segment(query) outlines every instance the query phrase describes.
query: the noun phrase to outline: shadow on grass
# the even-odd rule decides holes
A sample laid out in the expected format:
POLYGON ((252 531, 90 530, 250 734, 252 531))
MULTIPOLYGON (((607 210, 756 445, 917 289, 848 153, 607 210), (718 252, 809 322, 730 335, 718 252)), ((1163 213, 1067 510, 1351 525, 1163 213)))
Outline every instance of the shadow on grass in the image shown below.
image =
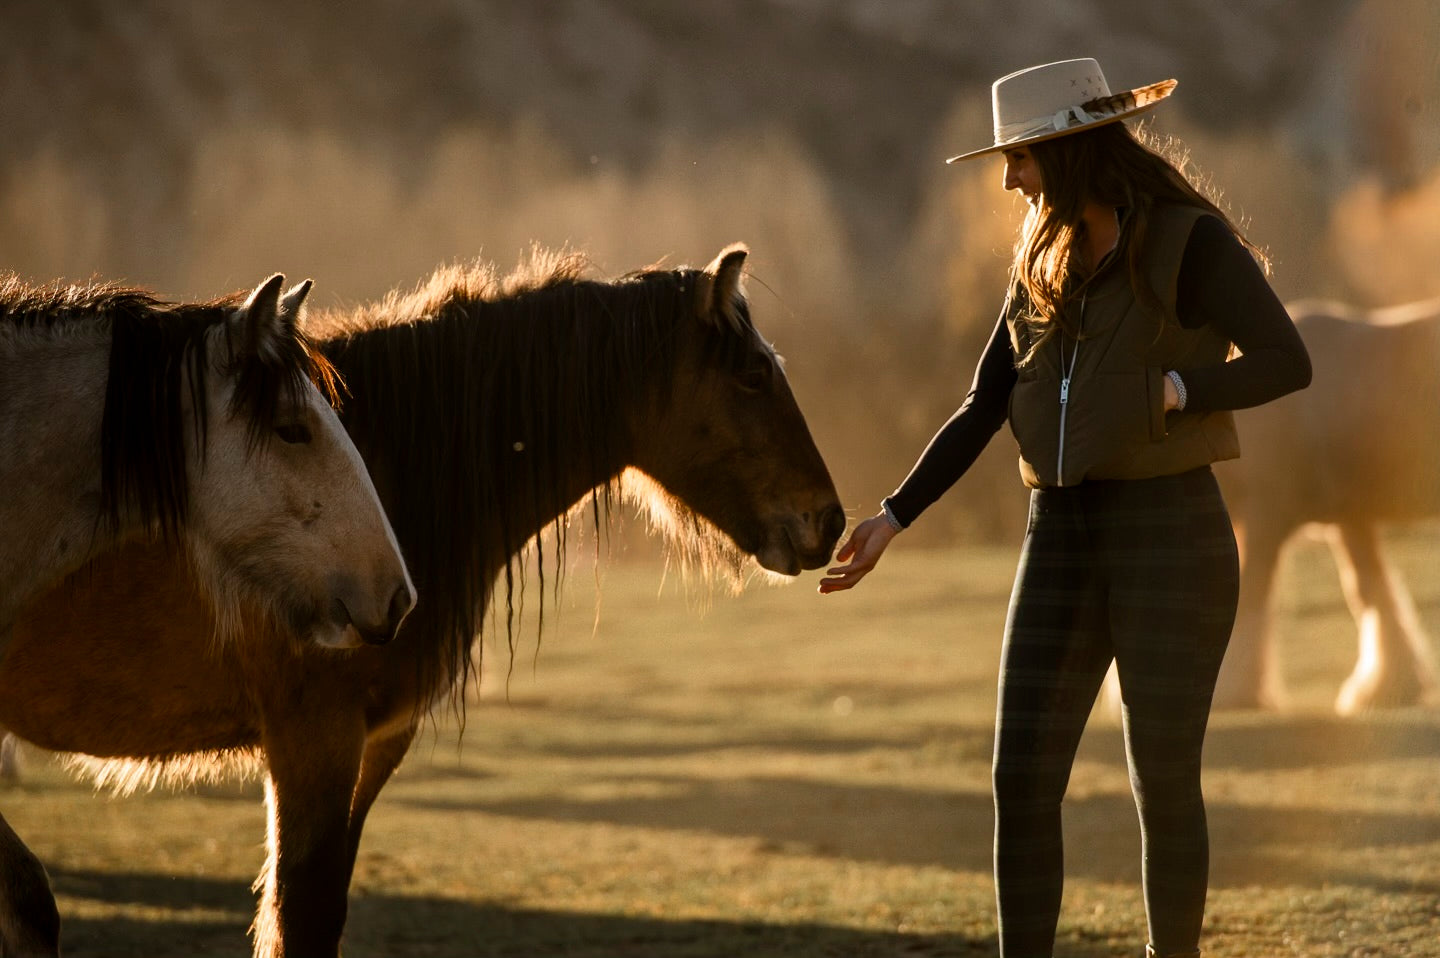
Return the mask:
MULTIPOLYGON (((813 755, 836 755, 870 751, 942 746, 958 759, 988 762, 995 731, 992 722, 911 724, 890 734, 812 734, 807 730, 783 727, 716 731, 721 722, 711 715, 677 717, 663 710, 613 704, 546 707, 547 716, 571 719, 575 736, 556 735, 525 746, 538 755, 566 758, 646 758, 691 755, 729 749, 766 748, 813 755), (646 741, 620 735, 616 730, 657 726, 675 734, 667 740, 646 741)), ((1257 712, 1215 712, 1207 732, 1205 762, 1207 770, 1268 771, 1336 767, 1382 760, 1440 756, 1440 710, 1405 709, 1347 718, 1320 714, 1291 715, 1257 712)), ((1121 726, 1096 717, 1089 722, 1077 758, 1123 768, 1126 764, 1121 726)), ((815 692, 816 699, 826 702, 843 693, 868 696, 861 704, 888 707, 906 699, 899 691, 836 687, 815 692)))
MULTIPOLYGON (((886 956, 965 956, 994 955, 994 937, 977 940, 958 935, 868 931, 827 925, 708 920, 674 920, 514 908, 449 899, 367 895, 352 899, 345 943, 345 958, 470 958, 540 956, 551 958, 758 958, 765 956, 886 956)), ((173 877, 154 873, 115 874, 71 871, 53 874, 57 892, 70 898, 129 905, 138 911, 221 910, 237 918, 97 918, 64 918, 61 943, 68 958, 154 958, 206 956, 242 958, 250 953, 246 932, 253 900, 244 882, 173 877)), ((1092 958, 1110 954, 1097 949, 1092 958)))
MULTIPOLYGON (((910 866, 932 866, 983 874, 990 872, 993 808, 989 794, 833 784, 806 779, 756 776, 726 780, 647 775, 645 782, 658 787, 641 796, 578 800, 555 796, 512 801, 455 802, 422 798, 394 799, 410 808, 446 812, 478 811, 507 817, 706 832, 731 838, 753 838, 763 850, 910 866)), ((1390 880, 1361 873, 1338 859, 1346 851, 1440 844, 1440 815, 1334 810, 1321 807, 1258 807, 1212 800, 1208 804, 1211 836, 1217 862, 1211 878, 1216 887, 1274 884, 1316 886, 1338 880, 1380 890, 1393 884, 1390 880), (1305 860, 1297 860, 1296 849, 1305 850, 1305 860)), ((1067 875, 1106 882, 1138 883, 1140 852, 1137 817, 1130 794, 1094 794, 1065 801, 1067 875)))
POLYGON ((989 762, 994 730, 965 727, 932 725, 903 736, 797 735, 791 730, 781 729, 724 735, 715 738, 684 741, 598 741, 579 737, 569 740, 554 739, 529 747, 528 751, 550 758, 595 760, 604 758, 625 759, 675 758, 747 749, 781 751, 809 756, 843 756, 911 748, 921 745, 943 748, 958 760, 989 762))
POLYGON ((138 872, 116 873, 51 867, 49 873, 61 910, 61 952, 68 958, 163 958, 187 956, 248 956, 251 952, 246 934, 256 903, 246 882, 138 872), (88 911, 122 912, 114 917, 75 917, 75 902, 84 902, 88 911), (161 910, 184 916, 173 920, 130 917, 135 914, 153 915, 161 910))

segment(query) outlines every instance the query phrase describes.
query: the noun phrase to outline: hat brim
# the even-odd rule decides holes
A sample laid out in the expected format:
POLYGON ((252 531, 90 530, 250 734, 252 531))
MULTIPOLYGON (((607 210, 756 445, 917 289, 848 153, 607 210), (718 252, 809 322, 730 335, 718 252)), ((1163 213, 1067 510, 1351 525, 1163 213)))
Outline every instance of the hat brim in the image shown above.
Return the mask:
POLYGON ((1093 117, 1091 121, 1070 126, 1062 130, 1049 130, 947 158, 947 164, 1029 145, 1085 131, 1134 117, 1152 109, 1171 95, 1179 81, 1169 79, 1085 103, 1080 106, 1093 117))

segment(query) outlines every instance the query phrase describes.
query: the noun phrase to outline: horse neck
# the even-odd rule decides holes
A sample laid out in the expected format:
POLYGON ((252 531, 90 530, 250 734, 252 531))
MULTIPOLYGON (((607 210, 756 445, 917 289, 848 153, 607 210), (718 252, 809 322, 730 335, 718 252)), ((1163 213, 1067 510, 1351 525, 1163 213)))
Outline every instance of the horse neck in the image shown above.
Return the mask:
POLYGON ((615 333, 601 324, 625 322, 602 315, 540 326, 534 316, 482 302, 415 323, 391 325, 321 339, 323 349, 338 368, 351 394, 341 415, 366 460, 407 556, 431 546, 437 538, 469 540, 447 545, 482 561, 484 570, 469 569, 489 582, 530 540, 617 477, 631 458, 633 385, 624 381, 626 371, 600 360, 605 351, 592 341, 576 342, 578 335, 597 341, 615 333))
MULTIPOLYGON (((588 499, 594 489, 608 488, 630 461, 634 444, 631 424, 635 417, 633 383, 625 381, 626 372, 592 342, 577 341, 578 332, 572 325, 527 356, 513 356, 529 368, 511 370, 519 376, 507 384, 503 375, 492 381, 493 391, 485 398, 476 449, 484 454, 496 495, 492 507, 503 513, 512 527, 502 535, 509 560, 523 544, 588 499)), ((591 328, 600 324, 602 317, 586 319, 591 328)), ((606 322, 624 322, 606 315, 606 322)))
POLYGON ((108 337, 96 330, 79 328, 27 333, 6 330, 0 337, 0 413, 6 438, 0 447, 0 527, 5 530, 0 556, 0 630, 8 624, 20 603, 77 569, 113 538, 100 519, 100 433, 104 408, 108 337))

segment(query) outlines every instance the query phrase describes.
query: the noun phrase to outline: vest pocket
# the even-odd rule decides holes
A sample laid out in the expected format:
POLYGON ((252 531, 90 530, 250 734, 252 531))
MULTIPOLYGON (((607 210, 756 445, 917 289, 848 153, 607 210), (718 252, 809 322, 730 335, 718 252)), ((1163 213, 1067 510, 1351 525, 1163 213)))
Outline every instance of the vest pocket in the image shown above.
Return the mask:
POLYGON ((1126 475, 1136 459, 1155 441, 1164 437, 1163 399, 1155 401, 1160 384, 1149 368, 1130 371, 1102 372, 1076 388, 1075 407, 1071 411, 1071 448, 1076 456, 1075 466, 1085 465, 1085 475, 1094 478, 1112 478, 1126 475))

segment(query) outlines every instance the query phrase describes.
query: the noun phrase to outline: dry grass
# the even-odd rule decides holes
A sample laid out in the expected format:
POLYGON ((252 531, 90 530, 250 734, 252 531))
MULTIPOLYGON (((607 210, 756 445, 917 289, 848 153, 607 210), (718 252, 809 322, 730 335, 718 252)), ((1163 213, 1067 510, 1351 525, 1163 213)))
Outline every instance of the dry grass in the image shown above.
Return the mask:
MULTIPOLYGON (((821 600, 806 583, 704 602, 684 596, 646 561, 617 559, 601 566, 599 625, 590 569, 572 571, 559 622, 536 649, 528 631, 507 688, 496 651, 462 739, 447 722, 423 740, 372 813, 353 886, 346 956, 473 956, 994 955, 988 774, 997 647, 1014 549, 896 550, 860 591, 821 600)), ((1297 544, 1281 581, 1281 628, 1295 708, 1289 715, 1217 715, 1206 755, 1215 862, 1207 944, 1214 958, 1434 956, 1440 935, 1439 715, 1408 710, 1351 722, 1332 718, 1327 706, 1350 663, 1352 632, 1327 554, 1317 542, 1297 544)), ((28 783, 4 793, 4 813, 50 865, 64 913, 67 955, 242 956, 264 825, 254 785, 119 800, 95 795, 35 755, 28 783)), ((1098 720, 1086 736, 1067 807, 1069 882, 1058 957, 1133 956, 1144 939, 1135 823, 1117 729, 1098 720)), ((1394 541, 1431 634, 1440 634, 1440 530, 1433 524, 1394 541)))

